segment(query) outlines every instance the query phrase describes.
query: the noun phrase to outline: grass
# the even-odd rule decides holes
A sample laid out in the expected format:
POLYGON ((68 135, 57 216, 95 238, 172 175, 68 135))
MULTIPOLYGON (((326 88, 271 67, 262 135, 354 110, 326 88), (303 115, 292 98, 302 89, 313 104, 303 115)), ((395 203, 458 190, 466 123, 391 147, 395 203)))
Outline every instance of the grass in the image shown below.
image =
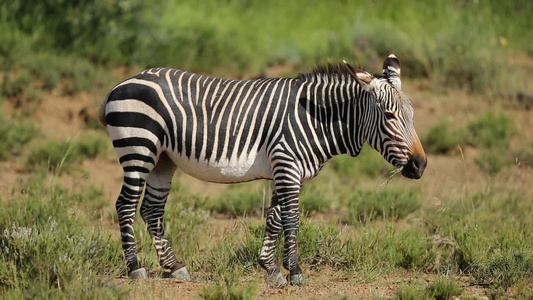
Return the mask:
POLYGON ((442 154, 453 154, 458 147, 467 145, 479 149, 475 161, 481 170, 491 175, 498 174, 504 167, 513 164, 513 157, 509 153, 510 143, 510 139, 514 131, 512 119, 505 113, 500 111, 487 110, 477 118, 468 122, 464 128, 460 127, 454 130, 450 130, 451 124, 446 120, 442 121, 431 127, 428 133, 423 139, 423 143, 429 153, 442 154))
POLYGON ((110 240, 109 233, 87 226, 90 222, 83 214, 79 214, 72 206, 74 198, 64 189, 54 186, 46 186, 44 178, 34 178, 23 189, 28 192, 3 205, 0 216, 0 290, 4 299, 19 299, 23 297, 44 297, 52 299, 71 298, 98 298, 123 299, 128 291, 108 279, 124 272, 119 242, 110 240))
POLYGON ((462 291, 452 279, 444 277, 439 277, 423 289, 417 288, 410 286, 404 286, 397 290, 395 293, 394 299, 401 300, 407 300, 411 299, 415 300, 420 299, 433 299, 440 300, 455 299, 453 298, 462 295, 462 291))
POLYGON ((496 1, 453 3, 445 1, 402 1, 366 3, 336 1, 326 4, 319 1, 307 7, 300 1, 289 3, 277 0, 268 4, 255 1, 205 1, 199 6, 195 1, 173 1, 157 4, 149 4, 136 0, 126 7, 96 2, 86 2, 58 7, 51 1, 43 1, 40 6, 30 7, 22 5, 20 1, 12 1, 0 9, 0 26, 8 33, 0 41, 5 70, 27 70, 48 89, 66 80, 66 92, 70 93, 90 86, 95 71, 88 62, 94 61, 100 64, 138 64, 144 66, 170 66, 225 75, 229 73, 238 76, 263 72, 270 65, 291 64, 303 69, 327 58, 341 58, 379 70, 378 57, 384 57, 393 52, 405 62, 405 73, 412 77, 429 77, 435 85, 467 88, 473 91, 499 90, 521 79, 510 78, 504 54, 507 49, 532 50, 524 37, 533 26, 529 16, 523 13, 532 5, 526 2, 504 5, 496 1), (514 15, 513 20, 507 19, 506 15, 514 15), (75 57, 89 58, 80 60, 75 57))
POLYGON ((420 208, 421 204, 418 191, 397 187, 386 187, 382 188, 375 188, 368 190, 358 190, 353 197, 349 200, 347 221, 351 224, 366 223, 377 218, 389 218, 394 219, 399 218, 403 218, 420 208))
POLYGON ((353 177, 363 175, 363 176, 374 177, 383 176, 387 174, 395 168, 386 162, 384 158, 380 154, 365 143, 359 155, 355 158, 349 157, 344 155, 336 157, 330 162, 334 170, 343 175, 353 177))
MULTIPOLYGON (((57 94, 74 99, 81 91, 89 91, 91 97, 99 100, 116 80, 113 73, 132 73, 147 66, 169 66, 228 77, 247 77, 269 73, 271 67, 288 66, 290 70, 307 71, 315 62, 340 58, 379 73, 384 56, 394 52, 402 62, 402 77, 419 79, 435 93, 457 88, 486 95, 513 94, 528 86, 529 76, 518 77, 506 59, 516 51, 527 53, 533 52, 527 33, 532 32, 531 1, 494 1, 468 2, 430 1, 325 2, 247 1, 174 1, 158 4, 135 0, 124 6, 115 1, 68 3, 60 7, 48 0, 30 7, 17 0, 0 5, 0 101, 15 115, 30 116, 40 107, 42 98, 57 94)), ((464 174, 432 168, 432 159, 424 178, 413 185, 399 178, 384 188, 376 187, 392 169, 378 153, 366 146, 358 158, 336 157, 315 179, 304 184, 300 200, 302 212, 298 244, 300 261, 306 274, 321 273, 326 267, 336 274, 326 282, 371 283, 378 287, 401 284, 393 296, 397 299, 469 299, 472 284, 490 299, 532 299, 533 266, 533 208, 529 191, 530 147, 527 140, 517 139, 522 125, 514 121, 515 107, 476 112, 474 117, 455 124, 453 116, 437 121, 422 140, 427 152, 452 163, 459 146, 474 148, 475 158, 465 157, 464 174), (468 168, 474 163, 488 176, 478 176, 468 168), (426 284, 410 281, 412 277, 431 278, 426 284), (457 285, 459 275, 468 285, 457 285), (512 167, 516 156, 521 168, 512 167)), ((4 168, 27 169, 19 183, 1 187, 0 212, 0 293, 3 299, 40 298, 120 299, 133 297, 146 298, 149 294, 131 295, 126 287, 136 284, 117 280, 126 273, 120 242, 110 234, 118 229, 112 197, 90 183, 76 187, 76 192, 60 187, 61 177, 76 176, 83 160, 102 159, 110 144, 104 133, 83 129, 88 135, 56 141, 44 138, 30 120, 7 116, 0 118, 0 159, 4 168)), ((221 188, 216 196, 206 196, 175 180, 165 214, 165 230, 172 246, 197 281, 207 282, 198 293, 206 299, 250 299, 262 294, 260 284, 263 273, 257 262, 265 232, 263 210, 267 206, 271 187, 244 185, 221 188), (211 214, 231 216, 239 224, 217 237, 207 223, 211 214)), ((141 263, 149 269, 151 278, 163 275, 145 225, 138 216, 135 226, 141 263)), ((281 236, 275 259, 281 266, 283 241, 281 236)), ((97 121, 88 119, 86 127, 103 129, 97 121)), ((278 290, 283 295, 304 290, 278 290)))
POLYGON ((7 120, 2 117, 0 119, 0 140, 3 140, 0 144, 0 160, 6 160, 14 156, 21 155, 26 145, 37 136, 39 136, 39 130, 30 122, 22 120, 7 120))
POLYGON ((262 212, 263 207, 269 208, 270 196, 267 191, 268 196, 263 195, 258 191, 250 190, 246 184, 238 184, 229 186, 227 190, 219 197, 207 200, 206 209, 214 212, 228 215, 233 217, 249 215, 262 215, 263 211, 262 212))
POLYGON ((45 169, 53 173, 60 174, 66 171, 72 171, 76 163, 88 159, 93 159, 103 152, 109 147, 109 143, 106 139, 99 135, 93 134, 88 134, 83 139, 73 140, 69 138, 63 141, 50 140, 35 150, 31 152, 25 163, 26 169, 32 171, 45 169))

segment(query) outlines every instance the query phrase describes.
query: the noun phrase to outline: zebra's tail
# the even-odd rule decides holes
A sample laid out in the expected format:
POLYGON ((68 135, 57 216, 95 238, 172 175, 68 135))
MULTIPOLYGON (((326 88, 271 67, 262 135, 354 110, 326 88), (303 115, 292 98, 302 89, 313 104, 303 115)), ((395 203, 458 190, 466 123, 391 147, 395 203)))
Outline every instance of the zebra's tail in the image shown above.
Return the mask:
POLYGON ((107 102, 109 95, 104 99, 100 107, 99 114, 99 119, 100 123, 104 125, 104 126, 108 126, 107 125, 105 117, 105 110, 107 102))

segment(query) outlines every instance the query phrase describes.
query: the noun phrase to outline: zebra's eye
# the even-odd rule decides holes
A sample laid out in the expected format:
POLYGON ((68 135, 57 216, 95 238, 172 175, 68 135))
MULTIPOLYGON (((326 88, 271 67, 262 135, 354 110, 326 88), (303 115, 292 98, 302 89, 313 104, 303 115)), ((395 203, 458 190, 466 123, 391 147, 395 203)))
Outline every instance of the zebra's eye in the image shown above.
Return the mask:
POLYGON ((385 112, 385 116, 387 119, 391 119, 395 118, 394 114, 390 112, 385 112))

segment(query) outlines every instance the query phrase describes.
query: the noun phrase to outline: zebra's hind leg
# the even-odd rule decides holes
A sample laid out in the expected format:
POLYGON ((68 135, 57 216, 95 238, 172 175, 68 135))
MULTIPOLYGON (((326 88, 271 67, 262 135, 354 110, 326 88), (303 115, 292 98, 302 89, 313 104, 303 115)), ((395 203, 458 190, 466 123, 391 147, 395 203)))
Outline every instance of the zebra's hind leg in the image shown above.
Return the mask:
POLYGON ((130 177, 130 174, 125 173, 123 185, 119 196, 116 203, 116 207, 121 234, 121 241, 127 264, 128 275, 135 279, 143 279, 147 278, 146 270, 140 267, 137 257, 134 233, 133 225, 137 208, 144 186, 144 180, 137 176, 130 177))
POLYGON ((274 193, 271 200, 271 205, 267 212, 265 236, 259 259, 259 264, 267 271, 265 278, 266 283, 271 286, 279 286, 286 285, 287 283, 275 261, 275 251, 279 234, 282 228, 281 219, 280 215, 281 211, 276 194, 274 193))
POLYGON ((156 166, 152 171, 147 179, 145 192, 140 211, 142 217, 146 224, 154 245, 161 267, 170 271, 171 277, 184 280, 190 280, 190 276, 184 264, 178 261, 165 235, 164 228, 164 211, 166 202, 170 191, 171 181, 174 173, 176 169, 176 165, 169 159, 167 155, 163 153, 160 156, 156 166))

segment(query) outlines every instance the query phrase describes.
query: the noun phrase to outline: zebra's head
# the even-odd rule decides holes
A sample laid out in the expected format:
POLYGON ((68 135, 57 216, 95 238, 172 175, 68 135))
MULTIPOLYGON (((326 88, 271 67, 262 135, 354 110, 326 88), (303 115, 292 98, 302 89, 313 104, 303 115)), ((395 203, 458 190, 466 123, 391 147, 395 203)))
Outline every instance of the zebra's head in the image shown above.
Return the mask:
POLYGON ((354 69, 354 76, 362 88, 367 119, 364 130, 364 139, 391 164, 402 169, 402 175, 408 178, 419 179, 423 174, 427 163, 427 159, 424 150, 415 130, 413 121, 414 111, 410 100, 406 97, 401 88, 400 71, 400 62, 392 53, 383 63, 383 76, 374 76, 362 70, 354 69))

